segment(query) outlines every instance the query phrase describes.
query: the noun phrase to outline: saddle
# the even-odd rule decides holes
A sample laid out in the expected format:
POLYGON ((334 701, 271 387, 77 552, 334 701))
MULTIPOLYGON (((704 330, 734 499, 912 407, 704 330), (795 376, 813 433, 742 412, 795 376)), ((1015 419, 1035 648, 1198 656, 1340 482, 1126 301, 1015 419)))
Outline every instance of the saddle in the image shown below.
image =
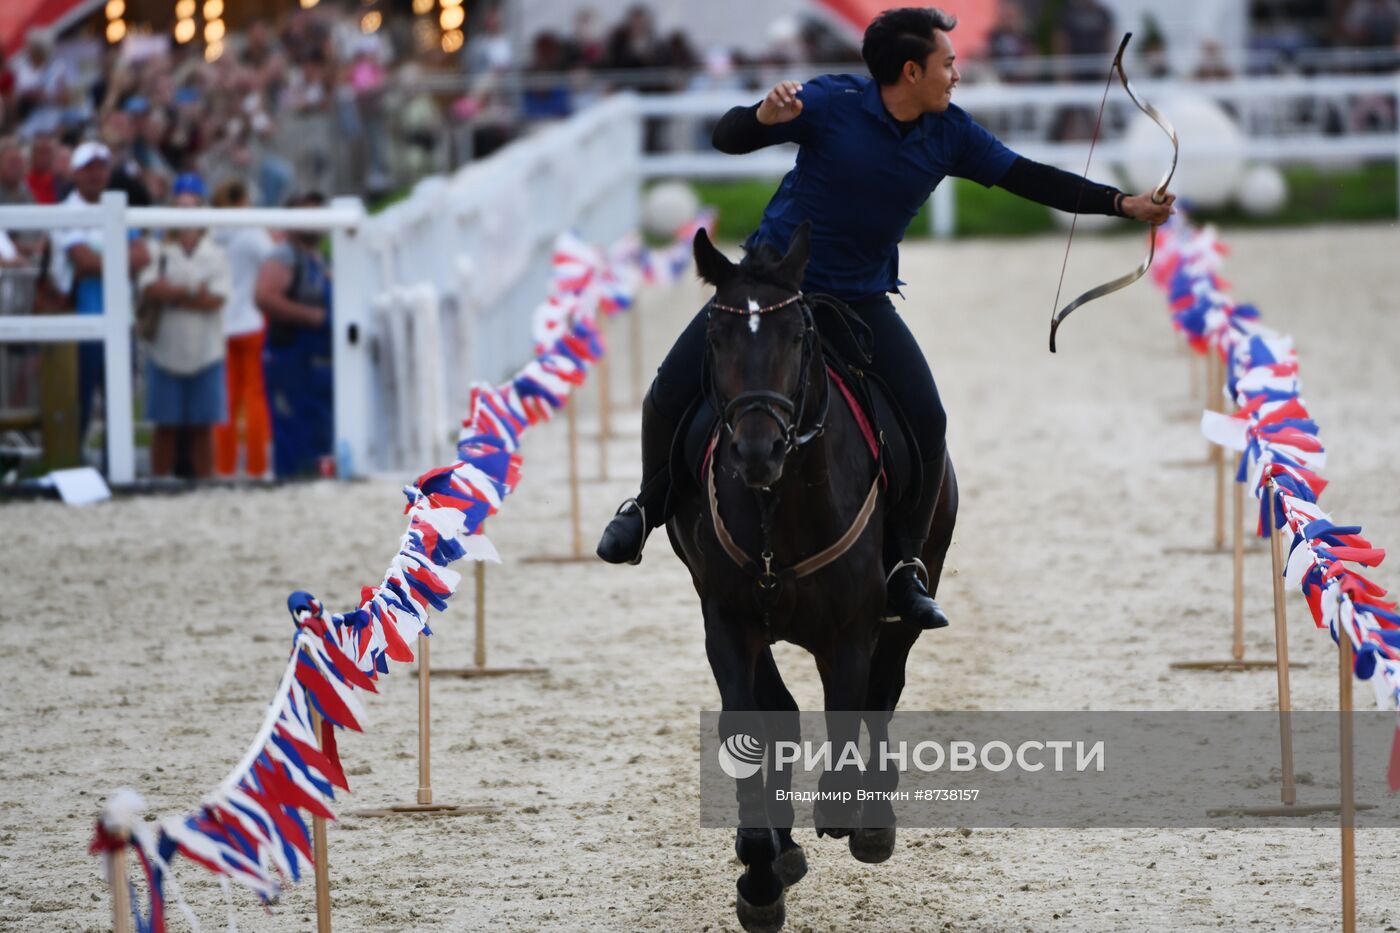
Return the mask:
MULTIPOLYGON (((881 464, 888 503, 900 502, 906 491, 919 489, 921 459, 906 417, 898 407, 888 386, 867 368, 873 357, 869 329, 849 307, 831 296, 815 295, 807 297, 815 322, 835 404, 847 403, 872 447, 872 460, 881 464)), ((703 395, 693 402, 678 427, 670 459, 673 490, 686 485, 704 490, 704 475, 720 423, 719 415, 703 395)))

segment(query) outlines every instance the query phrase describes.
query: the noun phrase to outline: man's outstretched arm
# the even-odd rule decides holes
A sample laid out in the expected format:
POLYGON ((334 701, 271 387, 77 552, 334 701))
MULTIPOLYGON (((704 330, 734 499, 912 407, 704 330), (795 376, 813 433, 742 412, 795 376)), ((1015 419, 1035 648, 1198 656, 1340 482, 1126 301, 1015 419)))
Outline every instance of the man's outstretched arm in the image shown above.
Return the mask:
POLYGON ((1084 180, 1081 176, 1018 156, 997 185, 1016 195, 1065 212, 1117 216, 1153 223, 1162 223, 1171 212, 1172 195, 1163 205, 1152 203, 1150 195, 1129 195, 1114 187, 1084 180))

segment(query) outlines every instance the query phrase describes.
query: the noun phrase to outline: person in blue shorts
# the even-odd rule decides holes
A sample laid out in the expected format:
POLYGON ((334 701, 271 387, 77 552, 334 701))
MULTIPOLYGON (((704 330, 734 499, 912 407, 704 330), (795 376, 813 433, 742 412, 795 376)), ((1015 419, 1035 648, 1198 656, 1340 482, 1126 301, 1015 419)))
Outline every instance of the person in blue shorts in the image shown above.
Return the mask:
MULTIPOLYGON (((811 222, 811 252, 802 291, 828 294, 843 301, 869 326, 873 337, 873 370, 891 388, 909 420, 923 460, 922 481, 890 514, 885 545, 890 609, 905 620, 929 629, 947 625, 947 618, 928 593, 911 562, 923 549, 944 476, 946 417, 927 361, 888 295, 899 292, 898 243, 934 188, 948 176, 971 179, 1064 211, 1119 216, 1157 225, 1172 213, 1173 195, 1156 204, 1149 193, 1136 196, 1018 156, 950 101, 960 77, 950 37, 957 20, 936 8, 890 9, 874 19, 864 35, 862 54, 871 76, 825 75, 801 84, 784 80, 756 105, 731 109, 716 125, 712 140, 719 151, 738 154, 781 143, 798 144, 796 163, 769 202, 760 225, 744 245, 751 251, 765 244, 783 253, 801 222, 811 222)), ((606 562, 638 562, 648 532, 666 521, 671 439, 687 408, 701 393, 701 373, 706 344, 706 311, 702 309, 686 328, 659 369, 643 407, 643 483, 637 496, 625 503, 603 533, 596 551, 606 562)))
MULTIPOLYGON (((209 479, 213 472, 213 429, 227 419, 223 308, 231 287, 229 265, 225 251, 201 228, 176 228, 159 244, 139 283, 142 301, 160 307, 146 346, 145 386, 147 414, 154 427, 151 449, 151 474, 156 477, 172 477, 182 448, 194 479, 209 479)), ((174 206, 188 208, 204 206, 209 195, 203 179, 193 172, 179 175, 173 185, 174 206)))

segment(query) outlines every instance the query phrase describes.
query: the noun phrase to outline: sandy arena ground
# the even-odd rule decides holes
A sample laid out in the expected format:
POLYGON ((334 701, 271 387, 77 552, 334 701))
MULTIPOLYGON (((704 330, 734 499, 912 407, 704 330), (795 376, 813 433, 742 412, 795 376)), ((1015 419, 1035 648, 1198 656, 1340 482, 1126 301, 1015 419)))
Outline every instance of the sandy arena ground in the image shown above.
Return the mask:
MULTIPOLYGON (((1062 331, 1060 355, 1046 353, 1046 328, 1063 239, 909 246, 904 252, 908 318, 927 352, 944 395, 964 502, 941 598, 955 624, 923 638, 912 656, 902 709, 1273 709, 1274 674, 1171 672, 1168 662, 1229 652, 1229 558, 1182 552, 1210 540, 1212 472, 1182 463, 1205 455, 1188 391, 1188 363, 1167 323, 1162 296, 1146 283, 1080 310, 1062 331)), ((508 563, 490 571, 491 662, 547 664, 548 677, 434 682, 434 786, 439 802, 498 802, 497 817, 342 819, 329 833, 337 930, 734 930, 732 833, 696 828, 697 711, 718 705, 688 576, 658 533, 641 568, 520 563, 520 558, 569 548, 563 423, 528 439, 525 482, 489 530, 508 563)), ((396 480, 127 499, 84 511, 43 502, 0 506, 0 631, 10 684, 0 710, 0 930, 105 930, 108 896, 86 847, 100 800, 117 786, 136 786, 161 816, 190 809, 244 752, 287 654, 286 593, 304 587, 341 609, 381 573, 403 527, 396 480)), ((1334 930, 1339 908, 1335 828, 1263 831, 902 831, 896 857, 880 867, 855 863, 843 843, 803 834, 813 872, 788 895, 788 930, 1334 930)), ((1384 546, 1400 547, 1398 310, 1400 238, 1391 226, 1231 234, 1234 293, 1300 342, 1307 397, 1330 451, 1325 506, 1384 546)), ((369 705, 368 732, 341 740, 356 808, 412 801, 416 783, 416 681, 398 667, 369 705)), ((1358 836, 1360 929, 1395 929, 1400 922, 1400 833, 1367 830, 1358 836)), ((1293 656, 1314 666, 1293 676, 1297 709, 1336 708, 1335 653, 1290 598, 1293 656)), ((585 484, 585 549, 638 476, 635 438, 621 437, 610 447, 611 482, 585 484)), ((1140 240, 1077 238, 1067 294, 1129 268, 1140 259, 1140 240)), ((240 930, 307 930, 312 923, 313 886, 303 884, 267 913, 243 890, 234 893, 240 930)), ((650 366, 702 296, 693 284, 651 297, 644 308, 650 366)), ((433 662, 444 667, 471 662, 471 583, 435 627, 433 662)), ((1266 551, 1248 555, 1248 653, 1272 654, 1266 551)), ((189 861, 176 871, 206 929, 221 929, 225 910, 219 888, 189 861)), ((804 708, 820 708, 818 680, 807 656, 785 645, 778 659, 804 708)), ((619 329, 615 394, 627 397, 626 337, 619 329)), ((1384 768, 1385 749, 1362 749, 1358 768, 1384 768)), ((597 475, 592 445, 582 451, 584 477, 597 475)), ((1389 566, 1376 579, 1400 586, 1389 566)))

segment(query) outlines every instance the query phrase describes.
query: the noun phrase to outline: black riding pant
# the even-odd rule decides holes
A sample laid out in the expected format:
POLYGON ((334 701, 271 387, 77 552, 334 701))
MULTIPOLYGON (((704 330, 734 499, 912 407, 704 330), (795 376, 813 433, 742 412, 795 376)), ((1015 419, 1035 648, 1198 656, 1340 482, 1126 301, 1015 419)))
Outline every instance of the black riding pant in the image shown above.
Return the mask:
MULTIPOLYGON (((908 419, 924 462, 941 463, 945 452, 946 416, 935 382, 926 360, 914 337, 895 309, 887 294, 846 303, 872 331, 873 360, 869 368, 884 380, 908 419)), ((662 415, 674 424, 679 422, 690 405, 702 392, 701 382, 706 343, 706 312, 703 308, 687 326, 660 366, 652 391, 652 400, 662 415)))

